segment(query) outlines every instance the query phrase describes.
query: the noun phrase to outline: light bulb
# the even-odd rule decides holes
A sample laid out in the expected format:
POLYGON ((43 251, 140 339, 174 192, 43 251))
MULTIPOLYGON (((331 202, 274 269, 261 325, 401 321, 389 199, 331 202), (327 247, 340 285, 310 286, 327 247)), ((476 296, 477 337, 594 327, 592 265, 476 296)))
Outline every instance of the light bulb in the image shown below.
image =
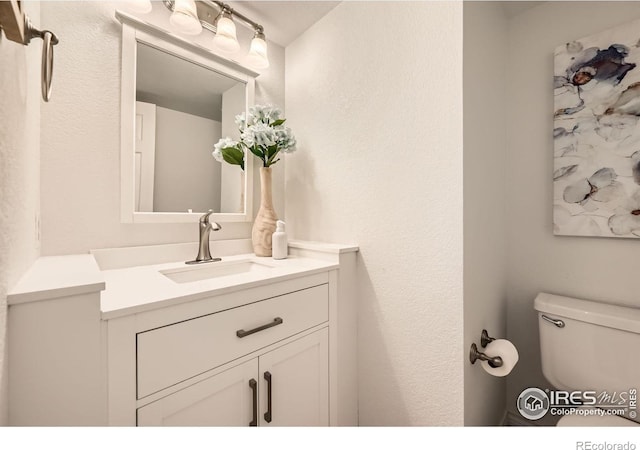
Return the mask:
POLYGON ((214 45, 219 49, 227 53, 234 53, 238 51, 240 47, 236 36, 236 28, 234 23, 228 16, 229 14, 223 11, 216 22, 216 33, 213 40, 214 45))
POLYGON ((131 11, 137 13, 146 14, 144 13, 149 13, 152 9, 151 0, 130 0, 127 8, 131 11))
POLYGON ((247 64, 257 69, 264 69, 269 67, 269 63, 267 53, 267 46, 263 32, 256 32, 256 33, 251 43, 250 49, 246 59, 247 64))
POLYGON ((174 5, 174 10, 170 18, 171 25, 178 31, 184 34, 193 35, 199 34, 202 30, 202 26, 197 15, 197 9, 194 0, 175 0, 174 5))

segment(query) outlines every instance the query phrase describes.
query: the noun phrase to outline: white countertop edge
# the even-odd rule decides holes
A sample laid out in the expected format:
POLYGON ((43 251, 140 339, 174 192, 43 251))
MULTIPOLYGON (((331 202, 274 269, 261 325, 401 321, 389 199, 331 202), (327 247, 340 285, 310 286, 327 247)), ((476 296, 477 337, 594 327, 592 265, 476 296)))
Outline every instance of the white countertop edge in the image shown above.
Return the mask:
POLYGON ((326 253, 339 254, 359 251, 359 246, 355 244, 337 244, 312 241, 294 240, 290 240, 287 245, 292 248, 322 252, 326 253))
POLYGON ((88 254, 80 255, 48 256, 38 258, 15 286, 7 295, 7 302, 9 306, 20 304, 94 292, 99 292, 105 289, 105 281, 93 256, 88 254))
POLYGON ((7 296, 7 304, 11 306, 28 303, 47 300, 52 300, 60 298, 92 293, 97 293, 102 291, 107 287, 103 281, 98 283, 72 286, 38 291, 19 293, 12 293, 7 296))
POLYGON ((318 268, 301 271, 244 283, 188 294, 184 296, 152 301, 147 303, 141 304, 109 310, 101 310, 101 316, 102 320, 108 320, 130 315, 182 304, 189 302, 205 299, 209 297, 221 295, 289 280, 293 279, 325 272, 339 268, 339 264, 329 264, 318 268))

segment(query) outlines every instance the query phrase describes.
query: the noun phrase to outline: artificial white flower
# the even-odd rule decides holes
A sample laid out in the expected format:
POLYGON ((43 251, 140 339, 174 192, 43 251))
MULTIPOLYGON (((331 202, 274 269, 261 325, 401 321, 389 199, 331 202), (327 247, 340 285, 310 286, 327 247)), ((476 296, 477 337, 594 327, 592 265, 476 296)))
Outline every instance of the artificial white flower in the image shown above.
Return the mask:
POLYGON ((247 120, 247 125, 249 126, 254 125, 259 122, 268 124, 272 124, 278 120, 280 120, 282 115, 282 111, 278 108, 272 105, 256 105, 249 108, 249 112, 247 120))
POLYGON ((282 152, 286 153, 290 153, 295 151, 296 140, 290 128, 282 126, 275 128, 276 139, 278 146, 282 152))
POLYGON ((235 122, 238 127, 239 131, 243 131, 246 126, 246 122, 247 122, 244 111, 243 113, 240 114, 235 116, 235 122))
POLYGON ((276 133, 274 129, 265 123, 259 122, 254 125, 249 126, 245 128, 241 135, 241 141, 249 147, 257 146, 266 147, 272 146, 276 144, 276 133))
POLYGON ((239 144, 237 142, 229 138, 222 138, 214 145, 214 149, 212 153, 213 157, 219 162, 223 162, 222 149, 231 147, 235 147, 239 144))
POLYGON ((235 118, 235 122, 241 134, 239 143, 227 138, 221 140, 214 147, 213 156, 219 161, 224 160, 231 164, 242 164, 243 160, 238 152, 250 152, 261 159, 264 167, 268 167, 274 164, 279 160, 278 156, 279 152, 290 153, 295 150, 296 140, 290 128, 284 126, 285 120, 281 109, 272 105, 256 105, 250 107, 247 113, 238 114, 235 118), (224 157, 222 150, 233 146, 234 150, 226 151, 224 157))

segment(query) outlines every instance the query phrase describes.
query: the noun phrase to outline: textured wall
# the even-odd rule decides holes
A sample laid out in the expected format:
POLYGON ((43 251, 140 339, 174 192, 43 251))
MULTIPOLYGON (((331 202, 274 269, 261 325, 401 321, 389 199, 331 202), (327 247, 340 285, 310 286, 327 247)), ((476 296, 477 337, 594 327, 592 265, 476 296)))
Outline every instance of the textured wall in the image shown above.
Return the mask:
MULTIPOLYGON (((0 222, 0 425, 6 424, 8 419, 7 390, 6 323, 7 312, 6 295, 39 254, 39 240, 37 227, 40 205, 40 72, 41 43, 38 39, 28 47, 10 41, 0 34, 0 222)), ((39 2, 24 2, 25 9, 35 26, 41 25, 39 2)))
MULTIPOLYGON (((501 5, 497 2, 464 2, 464 246, 464 344, 467 349, 474 341, 479 347, 481 330, 486 328, 493 337, 506 337, 506 244, 505 175, 506 141, 505 118, 507 31, 507 21, 501 5)), ((503 418, 505 410, 506 382, 504 378, 491 377, 478 366, 465 360, 464 392, 465 414, 465 425, 498 425, 503 418)))
MULTIPOLYGON (((120 41, 121 28, 114 16, 115 9, 125 7, 126 3, 97 1, 85 2, 66 2, 42 2, 42 15, 48 26, 58 34, 62 42, 56 49, 53 102, 43 107, 42 130, 42 251, 45 255, 79 253, 98 248, 196 241, 197 237, 197 224, 120 224, 120 41)), ((284 105, 284 49, 270 43, 269 52, 271 67, 257 79, 256 101, 284 105)), ((247 238, 252 224, 226 224, 221 232, 211 234, 214 239, 247 238)), ((274 202, 279 214, 284 216, 284 199, 282 191, 284 167, 276 167, 274 179, 274 202)), ((169 13, 160 2, 153 2, 155 10, 149 17, 167 21, 169 13)), ((210 44, 211 34, 205 33, 197 38, 210 44)))
POLYGON ((507 185, 509 245, 508 256, 508 335, 520 350, 520 362, 508 380, 507 406, 514 412, 517 395, 528 386, 546 386, 540 367, 537 320, 532 301, 538 292, 545 291, 570 296, 640 306, 637 290, 640 242, 636 240, 553 236, 552 225, 553 118, 553 53, 556 46, 640 18, 637 2, 547 2, 513 18, 509 23, 508 89, 507 128, 508 132, 507 185))
POLYGON ((299 151, 287 157, 286 180, 287 220, 291 235, 297 238, 338 242, 357 242, 360 246, 358 275, 359 293, 359 419, 361 425, 463 425, 462 280, 462 4, 438 2, 343 2, 286 48, 286 105, 289 122, 299 140, 299 151))

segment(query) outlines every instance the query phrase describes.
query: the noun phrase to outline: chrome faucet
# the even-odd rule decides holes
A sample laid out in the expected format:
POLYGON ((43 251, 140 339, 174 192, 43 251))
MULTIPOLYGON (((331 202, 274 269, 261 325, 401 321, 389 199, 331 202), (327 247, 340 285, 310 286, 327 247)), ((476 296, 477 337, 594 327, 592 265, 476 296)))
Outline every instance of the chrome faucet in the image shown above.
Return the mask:
POLYGON ((198 254, 195 260, 186 262, 186 264, 198 264, 212 262, 221 261, 221 258, 212 258, 210 251, 209 236, 211 231, 218 231, 222 229, 221 225, 215 222, 210 222, 209 219, 214 210, 210 210, 199 219, 199 247, 198 254))

